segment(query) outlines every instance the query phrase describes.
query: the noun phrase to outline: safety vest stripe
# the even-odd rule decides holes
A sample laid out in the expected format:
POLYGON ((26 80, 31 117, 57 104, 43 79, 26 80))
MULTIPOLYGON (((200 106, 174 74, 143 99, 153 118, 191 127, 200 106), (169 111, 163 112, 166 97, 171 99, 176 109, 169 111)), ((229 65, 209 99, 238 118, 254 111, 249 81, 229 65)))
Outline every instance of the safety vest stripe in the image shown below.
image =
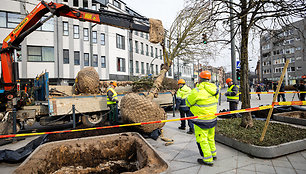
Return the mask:
POLYGON ((210 159, 214 157, 211 156, 207 156, 209 157, 203 157, 204 160, 210 159))
POLYGON ((214 103, 213 103, 205 105, 200 105, 196 104, 192 106, 204 107, 208 107, 217 105, 217 102, 216 102, 214 103))
POLYGON ((195 121, 200 122, 206 123, 211 122, 218 120, 217 119, 217 118, 212 118, 214 119, 205 120, 199 119, 195 121))
POLYGON ((211 151, 212 154, 217 152, 216 151, 215 149, 215 151, 211 151))
POLYGON ((190 106, 192 106, 188 100, 187 98, 186 100, 190 106))
POLYGON ((180 105, 180 107, 188 107, 185 105, 180 105))

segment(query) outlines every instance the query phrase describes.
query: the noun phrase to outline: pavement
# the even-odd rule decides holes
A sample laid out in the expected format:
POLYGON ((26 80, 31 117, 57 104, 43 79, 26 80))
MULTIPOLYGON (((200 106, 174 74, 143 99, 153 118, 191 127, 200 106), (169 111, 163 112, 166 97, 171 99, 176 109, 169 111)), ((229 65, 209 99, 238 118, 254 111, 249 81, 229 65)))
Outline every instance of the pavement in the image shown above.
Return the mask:
MULTIPOLYGON (((151 139, 146 139, 155 149, 160 156, 169 164, 169 169, 164 173, 179 174, 201 174, 206 173, 213 174, 217 173, 228 174, 264 174, 268 173, 287 174, 306 174, 306 150, 272 159, 262 159, 249 156, 246 154, 223 144, 216 142, 217 154, 217 159, 214 163, 213 167, 201 165, 197 163, 197 159, 201 158, 196 143, 195 136, 186 133, 189 129, 183 130, 178 129, 180 122, 168 122, 164 127, 164 136, 174 140, 174 144, 165 147, 165 142, 159 139, 155 140, 151 139)), ((254 93, 251 100, 251 107, 256 107, 260 105, 264 105, 271 104, 273 95, 269 94, 261 95, 261 100, 257 100, 254 93)), ((23 146, 36 137, 30 137, 13 144, 11 144, 0 146, 0 150, 7 149, 15 150, 23 146)), ((21 163, 15 164, 0 163, 0 173, 8 174, 13 172, 21 163)), ((218 106, 218 110, 227 109, 228 107, 225 96, 222 96, 221 101, 221 105, 218 106)), ((179 118, 179 113, 176 111, 174 118, 172 112, 167 112, 168 119, 179 118)), ((294 94, 286 94, 287 101, 291 101, 294 94)), ((296 95, 294 101, 298 100, 296 95)), ((224 88, 221 92, 225 92, 224 88)))

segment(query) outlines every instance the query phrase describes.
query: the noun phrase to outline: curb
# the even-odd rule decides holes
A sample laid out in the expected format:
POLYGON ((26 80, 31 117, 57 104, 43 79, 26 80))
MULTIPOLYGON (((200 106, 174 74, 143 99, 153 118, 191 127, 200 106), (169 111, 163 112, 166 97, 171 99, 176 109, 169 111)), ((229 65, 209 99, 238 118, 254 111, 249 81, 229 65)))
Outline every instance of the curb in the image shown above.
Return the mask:
POLYGON ((289 123, 293 124, 306 126, 306 119, 296 118, 284 116, 283 115, 282 117, 283 113, 276 113, 278 114, 273 114, 272 119, 277 121, 289 123))
POLYGON ((259 146, 243 143, 231 138, 218 134, 216 134, 215 139, 218 142, 226 145, 238 150, 255 157, 264 158, 273 158, 277 157, 296 152, 301 151, 306 149, 306 138, 302 140, 299 140, 281 144, 273 146, 259 146))

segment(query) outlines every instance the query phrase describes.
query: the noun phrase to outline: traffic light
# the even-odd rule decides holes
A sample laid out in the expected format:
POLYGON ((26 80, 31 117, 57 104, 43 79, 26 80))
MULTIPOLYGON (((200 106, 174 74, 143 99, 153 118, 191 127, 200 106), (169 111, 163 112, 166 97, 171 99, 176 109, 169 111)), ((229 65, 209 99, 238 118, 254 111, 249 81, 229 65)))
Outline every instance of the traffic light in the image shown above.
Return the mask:
POLYGON ((236 69, 236 74, 237 80, 240 80, 241 78, 241 70, 240 69, 236 69))
POLYGON ((207 36, 204 32, 202 35, 203 43, 206 44, 207 44, 207 36))

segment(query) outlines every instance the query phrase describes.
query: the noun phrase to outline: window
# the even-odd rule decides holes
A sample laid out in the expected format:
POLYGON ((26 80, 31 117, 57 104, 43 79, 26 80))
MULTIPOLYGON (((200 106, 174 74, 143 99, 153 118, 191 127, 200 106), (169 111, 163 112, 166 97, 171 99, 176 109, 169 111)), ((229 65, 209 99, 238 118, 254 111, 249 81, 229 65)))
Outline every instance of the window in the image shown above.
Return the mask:
POLYGON ((158 58, 158 50, 159 49, 155 48, 155 58, 158 58))
POLYGON ((105 34, 103 33, 100 34, 101 40, 101 45, 105 45, 105 34))
POLYGON ((124 72, 125 72, 125 59, 123 58, 117 58, 117 71, 124 72))
POLYGON ((296 60, 301 60, 303 58, 299 57, 296 57, 296 60))
POLYGON ((89 53, 84 53, 84 66, 89 66, 89 53))
POLYGON ((146 56, 149 56, 149 49, 147 43, 146 46, 146 56))
POLYGON ((265 50, 270 49, 270 45, 268 43, 266 46, 265 44, 262 48, 262 50, 265 50))
POLYGON ((139 53, 138 42, 139 41, 135 41, 135 52, 138 53, 139 53))
POLYGON ((143 32, 140 32, 140 37, 142 37, 143 39, 144 35, 143 32))
POLYGON ((295 67, 289 67, 288 70, 288 72, 295 72, 295 67))
POLYGON ((148 33, 146 33, 146 39, 148 39, 148 33))
POLYGON ((9 28, 13 28, 17 27, 18 24, 22 21, 24 17, 23 18, 21 14, 13 13, 7 13, 7 27, 9 28))
POLYGON ((65 64, 69 64, 69 50, 68 49, 64 49, 63 52, 63 63, 65 64))
POLYGON ((101 56, 101 68, 106 68, 106 60, 105 56, 101 56))
POLYGON ((74 51, 74 65, 80 65, 80 52, 78 51, 74 51))
POLYGON ((92 66, 94 67, 98 67, 98 55, 94 54, 92 58, 92 66))
POLYGON ((291 54, 295 52, 295 49, 293 48, 288 48, 290 49, 286 49, 285 53, 287 54, 291 54))
POLYGON ((144 55, 144 45, 141 41, 141 54, 144 55))
POLYGON ((135 31, 135 35, 139 36, 138 35, 138 31, 135 31))
POLYGON ((93 31, 92 34, 92 41, 93 43, 97 43, 97 31, 93 31))
POLYGON ((298 72, 299 71, 302 70, 302 67, 297 67, 298 72))
POLYGON ((144 66, 144 62, 141 62, 141 74, 144 74, 145 73, 144 66))
POLYGON ((6 27, 6 25, 7 13, 5 12, 1 12, 0 10, 0 27, 6 27))
POLYGON ((117 34, 116 35, 116 44, 117 48, 122 49, 124 50, 125 48, 125 37, 121 35, 117 34))
POLYGON ((133 60, 130 60, 130 73, 133 73, 133 60))
POLYGON ((162 50, 160 48, 160 58, 162 61, 162 50))
POLYGON ((69 27, 68 22, 63 22, 63 35, 68 36, 69 34, 69 27))
POLYGON ((150 65, 151 74, 154 74, 154 66, 155 65, 151 64, 150 65))
POLYGON ((84 41, 88 41, 89 39, 89 32, 88 28, 84 28, 84 41))
MULTIPOLYGON (((52 18, 50 19, 42 25, 40 29, 43 31, 54 31, 54 18, 52 18)), ((47 18, 48 17, 42 17, 41 21, 47 18)))
POLYGON ((150 74, 149 63, 146 63, 146 74, 150 74))
POLYGON ((139 73, 139 61, 136 61, 136 73, 139 73))
POLYGON ((83 0, 83 6, 84 8, 88 8, 88 0, 83 0))
POLYGON ((78 39, 79 37, 79 26, 77 25, 73 25, 74 37, 74 39, 78 39))
POLYGON ((73 6, 79 6, 79 4, 78 0, 73 0, 73 6))
POLYGON ((53 62, 54 60, 54 48, 52 47, 46 47, 32 46, 28 46, 28 61, 49 62, 53 62))
POLYGON ((301 47, 297 47, 296 50, 301 50, 301 47))
POLYGON ((114 6, 118 8, 121 8, 121 4, 118 2, 120 1, 114 0, 113 3, 114 6))
POLYGON ((96 4, 92 3, 92 10, 97 10, 97 8, 96 4))
POLYGON ((156 65, 156 71, 155 72, 157 76, 158 74, 158 65, 156 65))
POLYGON ((154 53, 153 52, 153 46, 151 46, 151 56, 152 58, 154 53))

